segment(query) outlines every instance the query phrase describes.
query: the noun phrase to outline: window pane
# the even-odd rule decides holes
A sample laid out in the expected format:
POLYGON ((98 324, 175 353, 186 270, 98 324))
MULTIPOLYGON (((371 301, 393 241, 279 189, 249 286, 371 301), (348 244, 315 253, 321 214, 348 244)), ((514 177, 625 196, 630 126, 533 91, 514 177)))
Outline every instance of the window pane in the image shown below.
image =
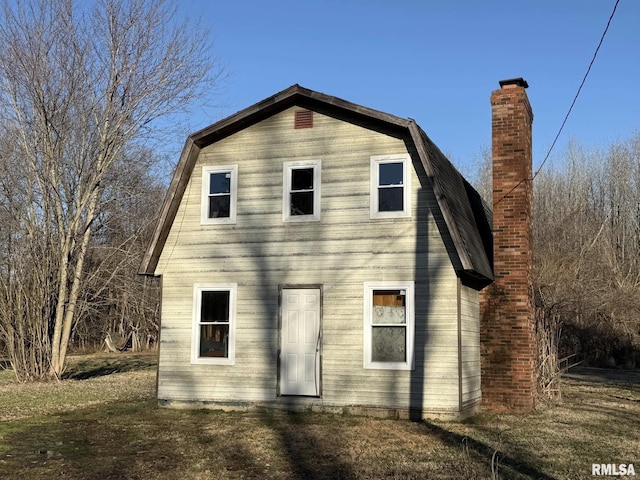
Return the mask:
POLYGON ((230 291, 202 291, 201 311, 200 320, 202 323, 207 322, 229 322, 229 303, 230 291))
POLYGON ((406 299, 405 290, 373 290, 373 305, 388 306, 400 306, 404 307, 406 304, 406 299))
POLYGON ((403 187, 395 187, 391 188, 379 188, 379 205, 378 212, 395 211, 403 211, 404 207, 403 191, 403 187))
POLYGON ((290 193, 290 215, 294 216, 297 215, 312 215, 314 212, 314 192, 309 192, 290 193))
POLYGON ((298 169, 293 169, 291 172, 291 191, 313 189, 313 168, 300 168, 298 169))
POLYGON ((405 307, 406 297, 403 290, 379 290, 373 292, 372 324, 406 324, 406 311, 405 307))
POLYGON ((372 327, 372 362, 406 362, 406 343, 405 338, 406 336, 405 327, 372 327))
POLYGON ((230 211, 231 195, 222 195, 220 196, 213 196, 209 197, 209 218, 225 218, 230 217, 230 211))
POLYGON ((229 325, 201 325, 200 330, 200 357, 228 357, 228 347, 229 325))
POLYGON ((402 161, 397 163, 383 163, 379 164, 379 185, 383 186, 386 185, 403 185, 403 165, 402 161))
POLYGON ((209 193, 212 194, 230 193, 231 172, 221 172, 217 173, 210 173, 209 193))
POLYGON ((387 306, 373 306, 373 313, 372 324, 406 324, 405 315, 405 307, 387 306))

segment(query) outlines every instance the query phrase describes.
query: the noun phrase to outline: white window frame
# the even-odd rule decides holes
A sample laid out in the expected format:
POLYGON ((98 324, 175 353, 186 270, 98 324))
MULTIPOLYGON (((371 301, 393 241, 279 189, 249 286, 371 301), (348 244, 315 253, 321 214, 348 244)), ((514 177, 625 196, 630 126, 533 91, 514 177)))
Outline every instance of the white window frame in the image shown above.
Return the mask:
POLYGON ((315 160, 283 162, 283 191, 282 214, 283 222, 298 222, 321 221, 321 160, 315 160), (291 203, 290 199, 291 189, 292 170, 299 169, 309 168, 313 168, 313 182, 314 187, 313 192, 314 210, 313 214, 305 215, 290 215, 291 203))
POLYGON ((235 342, 236 320, 236 309, 237 287, 237 283, 208 283, 206 284, 194 284, 193 307, 192 334, 191 357, 191 364, 235 365, 235 342), (228 357, 200 357, 200 316, 202 301, 202 292, 208 291, 229 291, 229 324, 228 353, 228 357))
POLYGON ((201 225, 220 224, 236 224, 237 190, 238 165, 222 165, 220 166, 202 166, 202 183, 201 206, 201 225), (230 213, 229 217, 213 218, 209 218, 209 202, 210 174, 215 173, 223 173, 228 171, 231 175, 230 190, 230 213))
POLYGON ((411 180, 412 164, 409 154, 396 154, 392 155, 376 155, 370 157, 370 219, 387 218, 402 218, 411 216, 411 180), (403 211, 379 211, 379 165, 387 163, 398 163, 403 162, 403 211))
POLYGON ((364 282, 364 334, 363 367, 367 369, 402 370, 414 370, 414 365, 415 313, 415 304, 414 281, 376 281, 376 282, 364 282), (405 309, 406 321, 406 333, 405 337, 406 359, 404 362, 376 362, 372 361, 372 334, 373 324, 372 320, 373 310, 373 292, 377 290, 404 290, 406 303, 405 309))

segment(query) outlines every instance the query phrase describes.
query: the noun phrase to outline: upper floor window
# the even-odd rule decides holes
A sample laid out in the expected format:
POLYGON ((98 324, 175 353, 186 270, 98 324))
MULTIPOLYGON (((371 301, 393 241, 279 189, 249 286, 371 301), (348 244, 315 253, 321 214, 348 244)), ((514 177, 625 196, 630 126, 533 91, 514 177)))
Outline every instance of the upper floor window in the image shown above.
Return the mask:
POLYGON ((231 165, 229 166, 204 166, 202 170, 202 197, 201 220, 201 224, 235 223, 236 219, 237 177, 237 165, 231 165))
POLYGON ((370 202, 370 218, 408 217, 411 215, 411 207, 410 203, 411 195, 410 183, 411 175, 411 163, 409 154, 399 154, 397 155, 390 155, 372 156, 370 166, 371 183, 370 202))
POLYGON ((283 168, 283 221, 289 222, 312 221, 320 221, 320 210, 321 160, 311 160, 309 161, 289 162, 285 162, 283 168))

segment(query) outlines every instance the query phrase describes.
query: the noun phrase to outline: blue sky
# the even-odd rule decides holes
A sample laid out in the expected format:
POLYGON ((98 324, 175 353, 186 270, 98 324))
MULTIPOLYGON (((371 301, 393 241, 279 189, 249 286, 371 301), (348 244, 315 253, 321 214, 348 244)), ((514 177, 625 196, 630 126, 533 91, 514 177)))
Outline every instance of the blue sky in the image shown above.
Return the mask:
MULTIPOLYGON (((402 117, 412 117, 457 166, 467 173, 483 148, 490 146, 490 94, 502 79, 524 77, 529 84, 528 94, 534 111, 534 165, 539 165, 557 132, 584 75, 615 4, 615 0, 522 0, 518 2, 498 0, 423 0, 299 0, 245 1, 181 0, 180 12, 200 20, 213 34, 214 54, 225 66, 229 75, 216 102, 220 106, 203 111, 191 119, 193 130, 199 129, 295 84, 402 117)), ((584 146, 606 147, 614 141, 627 139, 640 128, 640 1, 621 0, 592 70, 551 158, 559 156, 571 138, 584 146)))

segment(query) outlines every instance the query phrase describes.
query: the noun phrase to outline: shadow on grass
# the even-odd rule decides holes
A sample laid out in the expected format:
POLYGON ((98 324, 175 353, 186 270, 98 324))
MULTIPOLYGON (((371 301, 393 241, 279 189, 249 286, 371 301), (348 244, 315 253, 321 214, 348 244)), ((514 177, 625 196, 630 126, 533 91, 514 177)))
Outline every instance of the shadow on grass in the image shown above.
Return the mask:
POLYGON ((523 451, 521 455, 511 456, 499 451, 488 445, 482 442, 466 436, 461 435, 429 422, 423 422, 424 427, 428 435, 436 437, 451 447, 458 447, 462 446, 467 449, 473 455, 492 468, 498 468, 497 478, 506 479, 511 479, 534 478, 540 480, 557 480, 556 478, 546 474, 523 458, 527 453, 523 451))
POLYGON ((314 428, 317 423, 314 419, 316 414, 307 412, 278 412, 262 411, 260 419, 261 423, 276 433, 284 450, 293 478, 316 480, 346 480, 356 478, 352 465, 344 460, 345 446, 338 435, 331 431, 340 427, 332 425, 329 429, 323 426, 323 436, 314 428))
POLYGON ((92 479, 115 480, 210 478, 252 478, 263 478, 264 468, 230 431, 210 428, 209 422, 222 423, 217 413, 193 410, 187 411, 170 411, 159 409, 150 401, 113 403, 16 423, 14 431, 0 438, 0 479, 12 479, 49 480, 53 478, 76 480, 92 479))
POLYGON ((607 385, 615 385, 636 387, 640 386, 640 369, 610 369, 578 366, 570 369, 567 373, 563 374, 563 378, 577 381, 586 384, 607 385))
POLYGON ((129 354, 123 353, 121 357, 112 355, 107 358, 90 356, 75 358, 63 375, 63 379, 82 380, 119 373, 155 369, 157 364, 157 355, 148 353, 140 354, 129 354))
MULTIPOLYGON (((90 408, 79 411, 48 416, 47 420, 37 419, 19 422, 19 431, 5 438, 6 445, 3 445, 3 461, 0 465, 0 478, 28 478, 32 479, 61 478, 79 479, 95 477, 104 479, 131 478, 132 464, 137 458, 136 448, 131 448, 133 436, 114 421, 111 425, 105 422, 103 416, 97 409, 90 408)), ((175 463, 170 447, 163 447, 162 441, 153 446, 163 453, 164 462, 175 463)))
MULTIPOLYGON (((190 410, 158 409, 153 392, 145 382, 143 394, 59 413, 24 417, 0 423, 0 478, 13 479, 49 480, 53 478, 82 479, 137 479, 150 478, 166 480, 211 479, 258 479, 275 477, 284 480, 310 479, 314 480, 368 478, 407 479, 428 478, 490 478, 492 462, 498 462, 498 478, 555 480, 546 470, 561 478, 583 478, 569 473, 584 467, 582 459, 604 454, 615 460, 621 432, 634 432, 640 429, 636 386, 620 388, 607 386, 598 391, 571 390, 567 394, 567 404, 554 413, 538 415, 528 431, 539 435, 551 428, 563 436, 552 444, 566 450, 566 459, 554 458, 555 450, 538 451, 524 431, 503 442, 493 442, 495 431, 484 419, 471 420, 472 432, 465 436, 444 424, 364 420, 360 418, 307 412, 291 413, 267 410, 248 413, 190 410), (578 415, 566 419, 566 410, 578 410, 578 415), (562 466, 551 465, 562 460, 562 466)), ((148 354, 124 354, 75 357, 67 377, 81 379, 116 373, 155 368, 155 356, 148 354)), ((73 407, 73 388, 86 384, 68 382, 69 397, 60 404, 73 407)), ((634 446, 625 448, 618 463, 633 459, 634 446)), ((25 405, 33 400, 29 390, 16 389, 16 395, 24 394, 25 405)), ((130 377, 120 375, 115 382, 102 388, 115 388, 130 377)), ((60 384, 42 384, 57 394, 60 384)), ((527 419, 515 423, 523 425, 527 419)))
POLYGON ((135 480, 150 478, 167 480, 192 479, 260 479, 267 478, 323 480, 346 480, 358 478, 350 465, 342 458, 344 446, 337 438, 341 429, 340 423, 330 421, 328 438, 322 435, 327 432, 326 416, 319 423, 313 414, 261 414, 256 417, 233 413, 204 410, 176 410, 156 408, 150 401, 113 403, 16 423, 14 431, 7 431, 0 440, 0 478, 12 479, 49 480, 53 478, 64 478, 72 480, 99 479, 135 480), (265 431, 271 431, 275 435, 262 437, 265 431))

